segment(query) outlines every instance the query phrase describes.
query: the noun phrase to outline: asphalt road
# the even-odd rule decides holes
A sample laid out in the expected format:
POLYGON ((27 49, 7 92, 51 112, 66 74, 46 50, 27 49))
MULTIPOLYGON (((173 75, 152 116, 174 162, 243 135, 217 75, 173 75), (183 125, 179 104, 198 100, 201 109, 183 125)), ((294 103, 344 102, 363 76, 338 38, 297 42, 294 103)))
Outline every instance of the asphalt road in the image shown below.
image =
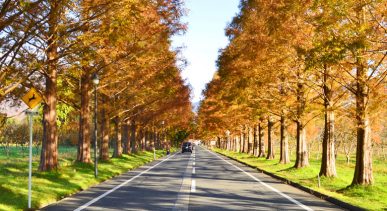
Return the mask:
POLYGON ((162 160, 159 160, 88 189, 42 209, 44 210, 164 210, 344 210, 339 207, 263 174, 253 169, 197 146, 193 153, 176 153, 162 160))

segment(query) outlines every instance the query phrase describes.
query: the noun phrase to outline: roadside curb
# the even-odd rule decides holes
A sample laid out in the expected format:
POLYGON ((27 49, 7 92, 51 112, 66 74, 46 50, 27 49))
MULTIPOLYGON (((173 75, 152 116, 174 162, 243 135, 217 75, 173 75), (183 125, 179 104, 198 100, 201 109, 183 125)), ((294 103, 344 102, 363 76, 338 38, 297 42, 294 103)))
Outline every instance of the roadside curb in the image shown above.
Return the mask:
POLYGON ((211 150, 212 151, 220 155, 228 158, 242 164, 251 168, 256 169, 262 173, 272 177, 292 186, 297 188, 303 191, 313 195, 317 197, 332 203, 345 209, 347 209, 353 211, 364 211, 365 209, 359 207, 340 200, 327 195, 311 189, 307 187, 301 185, 297 183, 291 181, 287 179, 266 171, 255 166, 248 164, 245 162, 236 159, 215 151, 211 150))

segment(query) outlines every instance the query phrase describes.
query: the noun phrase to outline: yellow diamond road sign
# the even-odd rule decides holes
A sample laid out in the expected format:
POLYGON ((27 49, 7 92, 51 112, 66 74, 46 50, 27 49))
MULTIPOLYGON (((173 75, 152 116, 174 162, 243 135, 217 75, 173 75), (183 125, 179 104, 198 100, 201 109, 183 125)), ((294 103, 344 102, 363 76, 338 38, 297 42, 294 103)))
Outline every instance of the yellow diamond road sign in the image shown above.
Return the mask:
POLYGON ((42 98, 38 92, 33 88, 31 88, 28 92, 27 94, 22 97, 23 102, 31 109, 35 108, 42 100, 42 98))

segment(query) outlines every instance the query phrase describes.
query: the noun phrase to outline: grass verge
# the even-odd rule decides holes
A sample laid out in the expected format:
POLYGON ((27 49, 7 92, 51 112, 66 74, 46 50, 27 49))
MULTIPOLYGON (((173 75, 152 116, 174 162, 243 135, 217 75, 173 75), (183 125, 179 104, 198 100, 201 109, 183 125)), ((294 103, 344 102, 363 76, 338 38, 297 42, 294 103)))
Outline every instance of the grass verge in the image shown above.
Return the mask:
MULTIPOLYGON (((216 152, 239 161, 246 164, 271 173, 321 193, 367 210, 387 210, 387 166, 385 162, 386 161, 374 160, 373 165, 373 169, 375 184, 371 186, 363 187, 362 186, 348 187, 351 183, 354 172, 354 163, 346 164, 344 156, 338 156, 336 163, 338 177, 334 178, 321 177, 321 186, 318 188, 318 180, 317 176, 320 169, 321 159, 312 159, 317 156, 311 156, 310 161, 310 166, 305 168, 297 169, 293 168, 294 162, 287 164, 279 164, 279 159, 267 160, 264 158, 258 158, 245 153, 240 153, 217 149, 212 150, 216 152)), ((276 159, 280 156, 276 155, 276 159)))
MULTIPOLYGON (((141 152, 129 155, 124 155, 120 158, 113 158, 108 161, 100 161, 98 164, 98 179, 94 178, 94 164, 85 164, 74 162, 74 151, 76 154, 76 149, 68 150, 59 149, 60 153, 60 167, 57 171, 45 172, 41 172, 37 171, 39 161, 39 157, 35 155, 33 165, 32 190, 32 207, 35 209, 40 208, 94 185, 118 175, 129 170, 134 169, 147 163, 153 160, 153 152, 141 152)), ((26 157, 20 158, 11 157, 7 159, 0 159, 0 210, 22 210, 27 208, 28 178, 28 160, 26 157)), ((159 150, 155 152, 158 158, 165 155, 165 151, 159 150)))

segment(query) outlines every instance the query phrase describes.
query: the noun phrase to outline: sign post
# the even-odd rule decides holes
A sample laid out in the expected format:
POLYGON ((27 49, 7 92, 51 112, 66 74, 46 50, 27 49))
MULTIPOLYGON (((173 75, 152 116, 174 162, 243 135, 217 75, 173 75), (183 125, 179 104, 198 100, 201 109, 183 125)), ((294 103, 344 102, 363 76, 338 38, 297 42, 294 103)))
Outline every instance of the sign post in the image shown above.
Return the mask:
POLYGON ((33 116, 38 114, 32 110, 32 109, 36 107, 42 100, 42 98, 38 92, 33 88, 31 88, 29 92, 25 95, 22 98, 23 101, 30 109, 26 111, 26 113, 29 119, 29 130, 30 134, 29 145, 29 166, 28 187, 28 207, 30 210, 31 206, 31 202, 32 182, 32 152, 33 132, 33 116))
POLYGON ((28 115, 29 119, 29 130, 30 134, 29 145, 29 169, 28 186, 28 207, 30 210, 31 206, 31 197, 32 179, 32 151, 33 133, 33 116, 37 114, 37 112, 34 112, 30 110, 27 110, 26 113, 28 115))

